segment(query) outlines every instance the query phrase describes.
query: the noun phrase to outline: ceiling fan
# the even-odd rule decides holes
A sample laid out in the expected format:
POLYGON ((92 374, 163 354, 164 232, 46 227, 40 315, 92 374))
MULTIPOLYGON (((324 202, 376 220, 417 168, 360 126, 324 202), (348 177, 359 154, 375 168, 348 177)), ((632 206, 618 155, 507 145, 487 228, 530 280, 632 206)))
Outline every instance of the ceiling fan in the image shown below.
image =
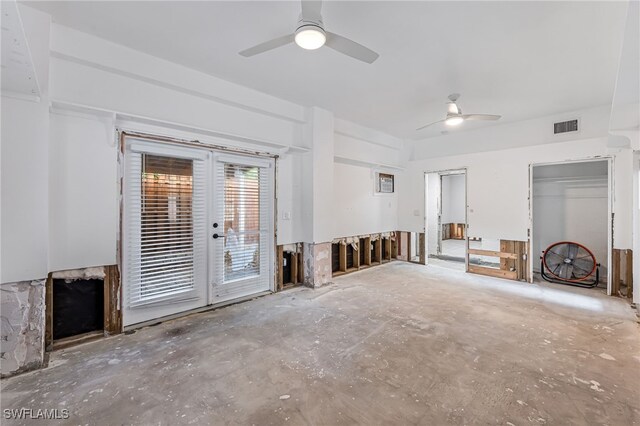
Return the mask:
POLYGON ((324 45, 353 58, 371 64, 380 56, 377 53, 347 38, 325 30, 321 15, 322 1, 310 0, 302 0, 302 12, 298 21, 296 29, 293 34, 285 35, 265 42, 239 52, 239 54, 245 57, 250 57, 294 42, 303 49, 312 50, 318 49, 324 45))
POLYGON ((462 110, 457 106, 456 102, 459 98, 460 94, 454 93, 448 96, 449 102, 447 104, 447 113, 445 118, 428 124, 415 130, 421 130, 435 124, 442 122, 450 126, 455 126, 460 124, 464 121, 469 120, 492 121, 499 120, 502 115, 482 114, 462 114, 462 110))

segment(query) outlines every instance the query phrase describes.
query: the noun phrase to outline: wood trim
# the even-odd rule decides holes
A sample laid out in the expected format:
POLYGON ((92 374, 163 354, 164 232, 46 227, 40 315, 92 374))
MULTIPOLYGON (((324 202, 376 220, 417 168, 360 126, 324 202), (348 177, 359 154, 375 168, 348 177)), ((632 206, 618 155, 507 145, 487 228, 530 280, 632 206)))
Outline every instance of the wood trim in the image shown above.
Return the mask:
POLYGON ((57 350, 66 348, 78 345, 84 343, 100 339, 104 337, 104 332, 99 330, 77 335, 55 340, 52 346, 52 350, 57 350))
MULTIPOLYGON (((507 253, 511 253, 515 254, 514 241, 506 240, 500 240, 500 252, 507 253)), ((508 270, 515 269, 515 264, 514 260, 518 257, 510 258, 500 257, 500 269, 504 270, 508 270)))
POLYGON ((359 238, 357 242, 351 243, 356 247, 352 247, 353 251, 353 269, 358 270, 360 267, 360 249, 359 238))
POLYGON ((496 251, 479 249, 471 249, 471 248, 467 250, 470 255, 472 254, 485 256, 496 257, 511 259, 517 259, 518 255, 515 253, 508 253, 496 251))
POLYGON ((104 292, 105 298, 104 305, 105 309, 104 318, 104 332, 109 335, 119 334, 123 332, 122 312, 120 303, 121 297, 121 283, 119 269, 117 265, 105 266, 104 292))
POLYGON ((298 283, 298 254, 296 253, 291 253, 291 283, 295 285, 298 283))
POLYGON ((304 269, 302 249, 298 244, 296 252, 290 252, 290 265, 291 271, 290 278, 290 282, 284 282, 284 245, 278 245, 276 251, 277 262, 276 279, 276 291, 281 291, 286 288, 297 285, 304 282, 303 273, 304 269))
POLYGON ((347 268, 347 259, 346 248, 346 244, 340 242, 339 247, 339 271, 342 272, 346 272, 347 268))
POLYGON ((276 281, 277 291, 282 290, 284 285, 284 276, 283 272, 284 256, 283 245, 277 246, 277 251, 276 255, 277 259, 277 270, 276 274, 277 282, 276 281))
POLYGON ((483 275, 500 278, 504 278, 513 280, 517 279, 517 271, 511 271, 480 266, 474 265, 469 265, 469 272, 477 274, 483 275))
POLYGON ((297 259, 298 263, 298 268, 297 283, 301 283, 300 284, 304 283, 304 247, 301 243, 300 245, 299 252, 297 259))
POLYGON ((500 258, 500 268, 498 269, 469 264, 468 272, 508 279, 526 281, 528 277, 528 263, 529 241, 504 240, 500 240, 500 251, 477 249, 468 248, 468 254, 495 257, 500 258))
POLYGON ((611 295, 631 298, 633 295, 633 251, 630 249, 615 249, 614 247, 612 255, 612 283, 611 287, 612 291, 611 295), (620 290, 623 283, 626 287, 626 291, 624 293, 620 290))
POLYGON ((617 296, 619 295, 620 288, 621 282, 620 284, 621 272, 621 249, 613 249, 612 258, 612 269, 613 267, 612 276, 612 280, 611 287, 612 295, 617 296))
POLYGON ((364 266, 369 266, 372 264, 371 253, 371 238, 369 237, 365 237, 364 239, 365 241, 364 248, 364 266))
POLYGON ((528 269, 529 261, 528 263, 529 255, 529 241, 524 241, 516 243, 516 252, 517 256, 516 263, 516 271, 518 275, 517 279, 523 281, 528 281, 528 269))
POLYGON ((395 237, 391 239, 391 259, 397 259, 398 257, 399 236, 397 232, 395 237))

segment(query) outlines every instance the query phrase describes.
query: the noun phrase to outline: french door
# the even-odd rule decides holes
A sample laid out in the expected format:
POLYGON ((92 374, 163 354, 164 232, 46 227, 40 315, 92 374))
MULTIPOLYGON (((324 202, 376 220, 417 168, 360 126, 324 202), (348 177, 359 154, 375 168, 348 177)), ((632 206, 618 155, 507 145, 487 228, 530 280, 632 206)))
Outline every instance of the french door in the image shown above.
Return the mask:
POLYGON ((273 289, 273 161, 250 157, 220 155, 204 149, 165 144, 127 137, 125 141, 123 220, 123 322, 127 326, 273 289))
POLYGON ((234 155, 216 154, 214 158, 213 200, 212 249, 212 282, 211 303, 218 303, 249 295, 271 290, 273 281, 273 253, 274 249, 273 214, 273 160, 234 155))

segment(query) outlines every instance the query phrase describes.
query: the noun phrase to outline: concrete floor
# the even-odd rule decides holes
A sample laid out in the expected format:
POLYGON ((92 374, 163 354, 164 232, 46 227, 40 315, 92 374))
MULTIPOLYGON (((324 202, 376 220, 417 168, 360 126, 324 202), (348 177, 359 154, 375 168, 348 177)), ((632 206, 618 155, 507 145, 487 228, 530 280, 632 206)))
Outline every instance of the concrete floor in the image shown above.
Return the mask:
MULTIPOLYGON (((52 354, 49 368, 2 381, 2 408, 68 408, 71 418, 60 423, 105 425, 126 424, 293 424, 504 424, 591 424, 630 425, 640 423, 640 334, 634 311, 625 300, 604 297, 601 292, 551 284, 534 285, 470 275, 444 268, 395 262, 337 278, 334 284, 315 290, 299 288, 207 313, 198 314, 52 354)), ((57 424, 35 420, 23 424, 57 424)), ((21 424, 3 419, 2 425, 21 424)))
POLYGON ((441 241, 441 254, 447 256, 453 257, 464 258, 466 254, 466 241, 464 240, 447 239, 441 241))

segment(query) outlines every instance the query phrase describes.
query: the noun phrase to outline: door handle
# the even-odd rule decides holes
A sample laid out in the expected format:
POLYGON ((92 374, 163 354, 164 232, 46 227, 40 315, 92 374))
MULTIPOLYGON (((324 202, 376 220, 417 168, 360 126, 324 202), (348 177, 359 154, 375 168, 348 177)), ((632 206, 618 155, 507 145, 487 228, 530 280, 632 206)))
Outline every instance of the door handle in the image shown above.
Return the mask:
POLYGON ((217 239, 221 237, 225 237, 225 235, 220 235, 216 233, 214 233, 212 237, 214 238, 212 239, 217 239))

